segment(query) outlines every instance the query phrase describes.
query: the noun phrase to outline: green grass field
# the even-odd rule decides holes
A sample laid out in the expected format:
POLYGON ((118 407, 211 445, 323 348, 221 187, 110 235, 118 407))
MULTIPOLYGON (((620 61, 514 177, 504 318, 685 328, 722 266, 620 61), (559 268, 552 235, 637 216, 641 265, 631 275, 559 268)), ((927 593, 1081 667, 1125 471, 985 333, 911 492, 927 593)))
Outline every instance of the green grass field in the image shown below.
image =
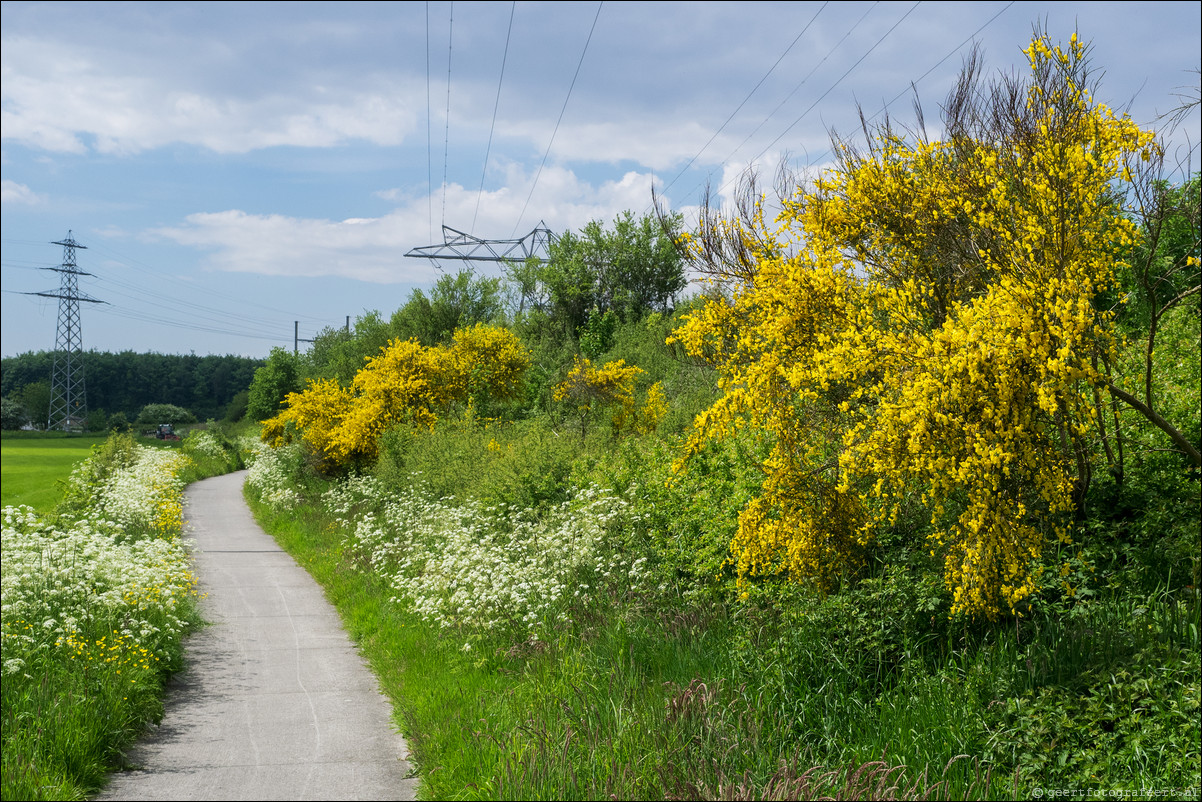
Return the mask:
POLYGON ((59 482, 68 478, 73 466, 90 455, 92 447, 105 441, 107 433, 68 436, 57 433, 6 433, 0 440, 0 506, 28 505, 43 513, 51 511, 61 499, 63 491, 59 482))

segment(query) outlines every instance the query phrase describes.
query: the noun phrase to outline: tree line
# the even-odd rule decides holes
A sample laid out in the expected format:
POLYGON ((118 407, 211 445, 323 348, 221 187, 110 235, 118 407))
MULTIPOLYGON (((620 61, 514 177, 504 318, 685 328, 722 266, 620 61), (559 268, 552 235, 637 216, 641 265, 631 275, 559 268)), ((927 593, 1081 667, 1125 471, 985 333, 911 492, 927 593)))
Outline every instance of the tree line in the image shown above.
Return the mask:
MULTIPOLYGON (((107 419, 120 414, 132 423, 144 407, 151 404, 171 404, 187 410, 198 419, 240 419, 245 411, 246 395, 255 372, 263 363, 262 359, 228 355, 178 355, 125 351, 116 353, 92 350, 82 355, 91 428, 106 428, 107 419)), ((50 401, 54 351, 37 351, 4 358, 0 364, 0 392, 6 400, 6 407, 17 403, 35 425, 46 423, 50 401)))

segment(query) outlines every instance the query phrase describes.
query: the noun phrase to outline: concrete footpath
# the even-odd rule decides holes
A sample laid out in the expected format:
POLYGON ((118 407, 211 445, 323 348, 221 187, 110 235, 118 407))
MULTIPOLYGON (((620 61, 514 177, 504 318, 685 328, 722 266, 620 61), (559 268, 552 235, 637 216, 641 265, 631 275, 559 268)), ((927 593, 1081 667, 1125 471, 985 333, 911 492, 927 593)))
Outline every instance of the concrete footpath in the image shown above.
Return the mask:
POLYGON ((408 777, 405 742, 390 722, 390 706, 316 582, 255 523, 241 495, 245 471, 194 483, 187 491, 185 535, 195 540, 195 568, 200 583, 202 615, 211 623, 186 641, 186 668, 171 680, 163 721, 126 755, 132 770, 115 773, 99 800, 359 800, 414 799, 417 781, 408 777))

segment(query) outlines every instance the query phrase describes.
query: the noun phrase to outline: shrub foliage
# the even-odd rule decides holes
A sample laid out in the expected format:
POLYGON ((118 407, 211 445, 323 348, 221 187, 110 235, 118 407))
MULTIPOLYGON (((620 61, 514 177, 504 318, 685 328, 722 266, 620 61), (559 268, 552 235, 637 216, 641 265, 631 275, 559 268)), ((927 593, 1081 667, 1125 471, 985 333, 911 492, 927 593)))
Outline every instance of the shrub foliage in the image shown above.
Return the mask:
POLYGON ((837 577, 858 568, 877 532, 896 522, 916 492, 929 513, 928 548, 941 559, 956 611, 992 617, 1016 610, 1037 588, 1040 557, 1049 543, 1071 543, 1074 515, 1089 491, 1096 450, 1111 460, 1117 404, 1149 417, 1198 465, 1197 447, 1125 388, 1118 359, 1123 340, 1106 300, 1116 290, 1120 257, 1142 239, 1130 205, 1138 175, 1162 156, 1154 135, 1092 99, 1084 44, 1074 37, 1065 50, 1038 35, 1027 50, 1031 71, 1027 81, 1003 80, 981 91, 972 62, 946 106, 945 141, 898 133, 887 123, 873 131, 866 151, 838 141, 836 167, 784 199, 776 230, 770 229, 755 201, 741 220, 703 232, 692 251, 730 291, 694 313, 674 336, 692 355, 709 361, 720 370, 722 396, 698 421, 688 454, 747 425, 770 443, 761 493, 742 512, 734 545, 741 575, 783 574, 830 587, 837 577), (738 247, 714 246, 723 237, 736 239, 738 247), (741 258, 724 262, 714 254, 737 253, 741 258))

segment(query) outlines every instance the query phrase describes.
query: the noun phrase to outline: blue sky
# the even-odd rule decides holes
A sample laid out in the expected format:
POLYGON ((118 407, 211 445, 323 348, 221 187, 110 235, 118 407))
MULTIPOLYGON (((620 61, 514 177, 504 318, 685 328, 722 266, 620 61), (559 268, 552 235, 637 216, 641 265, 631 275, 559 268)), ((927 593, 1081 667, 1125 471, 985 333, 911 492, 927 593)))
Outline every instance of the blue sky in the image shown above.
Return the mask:
MULTIPOLYGON (((389 315, 417 288, 429 289, 440 273, 428 260, 404 257, 411 248, 440 242, 442 224, 489 238, 521 237, 542 220, 555 232, 650 209, 652 189, 689 220, 707 183, 721 194, 750 163, 770 177, 783 157, 795 168, 820 167, 829 157, 829 130, 855 134, 858 107, 910 121, 915 84, 930 126, 971 42, 981 44, 988 73, 1018 70, 1036 22, 1064 41, 1074 30, 1091 43, 1101 82, 1098 98, 1150 126, 1197 87, 1202 3, 941 2, 639 3, 599 3, 2 3, 1 174, 3 355, 53 348, 59 302, 23 293, 58 289, 62 248, 49 244, 71 234, 88 249, 77 252, 82 291, 108 304, 82 306, 82 338, 86 349, 266 355, 273 346, 292 347, 295 320, 303 338, 374 309, 389 315)), ((1172 155, 1198 157, 1198 113, 1172 132, 1172 155)))

